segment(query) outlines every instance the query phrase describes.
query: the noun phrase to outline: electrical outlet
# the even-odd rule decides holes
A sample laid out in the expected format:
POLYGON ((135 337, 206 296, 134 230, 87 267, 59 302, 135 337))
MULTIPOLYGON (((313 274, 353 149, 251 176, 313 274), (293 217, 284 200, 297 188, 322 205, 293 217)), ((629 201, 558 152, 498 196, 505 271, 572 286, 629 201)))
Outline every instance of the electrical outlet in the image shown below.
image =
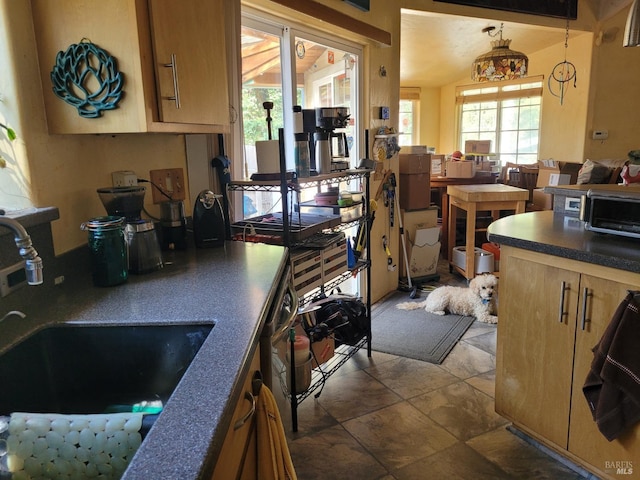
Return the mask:
POLYGON ((138 182, 137 179, 137 175, 132 171, 117 171, 112 173, 112 183, 114 187, 137 186, 138 182))
POLYGON ((152 184, 152 191, 153 203, 156 204, 170 200, 186 200, 184 173, 182 168, 150 170, 150 181, 152 184))
POLYGON ((594 130, 592 134, 592 138, 595 140, 606 140, 608 137, 608 130, 594 130))

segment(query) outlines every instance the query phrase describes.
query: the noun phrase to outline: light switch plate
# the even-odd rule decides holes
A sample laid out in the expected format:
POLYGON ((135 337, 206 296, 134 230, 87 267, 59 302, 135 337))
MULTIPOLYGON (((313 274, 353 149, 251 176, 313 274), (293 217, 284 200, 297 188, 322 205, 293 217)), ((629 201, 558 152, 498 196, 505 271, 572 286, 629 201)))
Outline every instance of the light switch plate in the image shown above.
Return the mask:
POLYGON ((185 189, 185 182, 183 168, 173 168, 169 169, 150 170, 150 181, 152 184, 152 195, 154 204, 168 201, 185 200, 186 196, 185 189))

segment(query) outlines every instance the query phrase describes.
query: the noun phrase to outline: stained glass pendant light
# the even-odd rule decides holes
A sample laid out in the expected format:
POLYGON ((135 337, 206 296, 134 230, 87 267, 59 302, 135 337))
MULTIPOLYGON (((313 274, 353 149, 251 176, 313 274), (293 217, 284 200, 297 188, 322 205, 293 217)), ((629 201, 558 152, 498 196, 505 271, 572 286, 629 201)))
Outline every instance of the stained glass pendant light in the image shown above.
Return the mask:
POLYGON ((502 38, 503 25, 502 23, 498 32, 492 33, 497 27, 492 26, 484 28, 482 32, 487 34, 491 37, 500 36, 498 40, 491 41, 492 50, 477 57, 473 63, 472 68, 472 79, 477 82, 510 80, 525 77, 528 71, 528 57, 523 53, 509 49, 511 40, 502 38))

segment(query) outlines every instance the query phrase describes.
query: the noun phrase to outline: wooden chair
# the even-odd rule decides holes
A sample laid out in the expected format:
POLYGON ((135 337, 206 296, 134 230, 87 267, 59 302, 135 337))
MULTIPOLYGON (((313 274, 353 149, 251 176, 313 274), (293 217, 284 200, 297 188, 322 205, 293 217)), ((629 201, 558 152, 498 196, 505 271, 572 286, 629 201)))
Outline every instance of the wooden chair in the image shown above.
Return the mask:
POLYGON ((516 187, 526 189, 529 191, 529 202, 532 202, 533 191, 536 187, 538 174, 539 170, 537 165, 533 164, 516 164, 508 161, 501 171, 502 183, 516 187))

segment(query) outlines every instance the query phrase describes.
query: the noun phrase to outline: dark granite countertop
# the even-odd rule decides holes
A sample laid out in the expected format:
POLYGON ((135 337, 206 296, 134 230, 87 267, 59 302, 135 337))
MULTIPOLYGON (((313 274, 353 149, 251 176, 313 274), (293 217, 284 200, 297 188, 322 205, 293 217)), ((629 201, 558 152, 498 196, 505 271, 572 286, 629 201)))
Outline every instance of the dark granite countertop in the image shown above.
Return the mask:
POLYGON ((492 242, 584 262, 640 273, 640 240, 614 235, 597 233, 585 230, 583 222, 576 218, 556 214, 552 211, 526 213, 504 217, 492 223, 488 229, 488 239, 492 242))
POLYGON ((266 310, 286 265, 286 251, 283 247, 228 241, 224 247, 209 249, 190 249, 184 252, 169 252, 164 255, 166 265, 162 270, 144 275, 130 275, 128 281, 120 286, 105 288, 93 287, 88 271, 79 269, 77 275, 68 275, 62 284, 37 287, 26 287, 2 300, 5 310, 17 309, 26 314, 25 320, 12 315, 0 323, 0 353, 41 328, 56 323, 125 324, 163 324, 215 322, 214 327, 133 459, 123 479, 186 479, 209 478, 225 437, 240 390, 240 382, 259 341, 259 335, 266 318, 266 310))

